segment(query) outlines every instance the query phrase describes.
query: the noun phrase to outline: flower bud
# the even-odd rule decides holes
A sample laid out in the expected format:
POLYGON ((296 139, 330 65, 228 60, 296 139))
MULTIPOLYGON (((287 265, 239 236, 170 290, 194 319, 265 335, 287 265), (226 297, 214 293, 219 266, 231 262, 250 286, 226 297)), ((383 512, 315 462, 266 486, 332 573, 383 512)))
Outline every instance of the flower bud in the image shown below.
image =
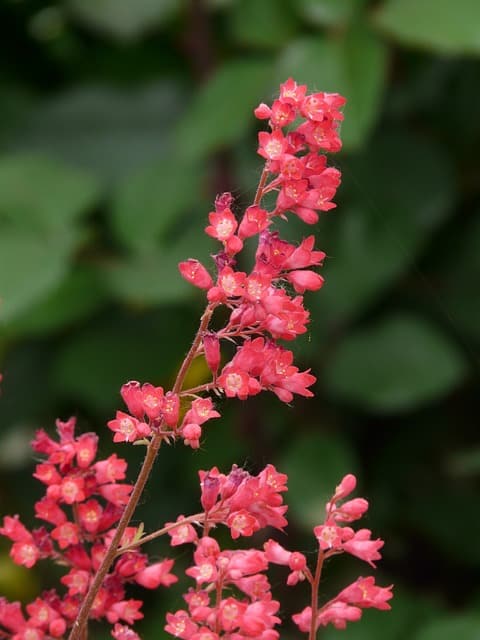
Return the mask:
POLYGON ((213 281, 210 275, 206 269, 198 260, 192 259, 179 263, 179 270, 183 278, 195 286, 202 289, 209 289, 213 285, 213 281))
POLYGON ((208 366, 210 370, 213 374, 215 376, 218 370, 221 358, 220 346, 220 342, 218 337, 216 333, 211 332, 207 332, 203 337, 203 343, 205 354, 205 358, 208 366))
POLYGON ((213 507, 216 502, 218 495, 220 486, 220 482, 219 478, 211 475, 208 472, 201 483, 202 494, 201 497, 201 503, 205 511, 209 511, 213 507))

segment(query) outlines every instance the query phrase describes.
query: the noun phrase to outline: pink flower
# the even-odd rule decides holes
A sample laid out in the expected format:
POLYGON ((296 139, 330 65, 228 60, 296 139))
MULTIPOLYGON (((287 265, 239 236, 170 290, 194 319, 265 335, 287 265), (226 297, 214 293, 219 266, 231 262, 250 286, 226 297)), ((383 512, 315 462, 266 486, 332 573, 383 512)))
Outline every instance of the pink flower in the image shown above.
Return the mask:
POLYGON ((123 620, 129 624, 133 624, 135 620, 143 618, 143 614, 139 610, 143 604, 142 601, 130 599, 131 600, 123 600, 112 604, 106 613, 106 616, 109 622, 114 623, 119 621, 117 620, 123 620))
POLYGON ((354 536, 343 544, 343 549, 347 552, 367 562, 372 566, 375 567, 374 561, 381 559, 381 554, 377 551, 384 546, 384 542, 381 539, 371 540, 371 531, 367 529, 361 529, 355 533, 354 536))
POLYGON ((112 483, 118 480, 123 480, 126 475, 127 464, 125 460, 117 457, 117 454, 113 454, 106 459, 96 462, 93 467, 95 471, 95 477, 98 484, 112 483))
POLYGON ((166 558, 164 561, 158 562, 147 567, 138 572, 135 577, 135 581, 139 584, 150 589, 154 589, 161 585, 168 587, 172 584, 176 583, 179 579, 173 574, 169 573, 175 561, 166 558))
POLYGON ((113 441, 116 443, 121 442, 133 442, 150 434, 150 428, 146 424, 131 416, 121 411, 116 411, 116 419, 108 421, 107 425, 115 434, 113 441))
POLYGON ((141 640, 139 635, 128 626, 119 624, 120 623, 115 623, 113 630, 111 632, 112 637, 116 640, 141 640))
MULTIPOLYGON (((180 515, 177 519, 178 526, 168 531, 168 533, 171 538, 170 545, 172 546, 176 546, 190 542, 196 541, 198 537, 196 532, 194 528, 191 524, 187 523, 182 523, 184 519, 184 516, 180 515)), ((166 523, 166 527, 172 524, 174 523, 166 523)))
POLYGON ((327 604, 320 612, 317 619, 317 625, 325 626, 331 623, 336 629, 345 629, 347 621, 348 622, 358 621, 362 615, 362 610, 358 607, 349 605, 341 601, 327 604))
POLYGON ((162 414, 162 410, 164 399, 164 391, 162 387, 156 387, 146 382, 142 387, 142 407, 144 412, 150 420, 158 418, 162 414))
POLYGON ((188 613, 183 610, 179 610, 175 614, 169 613, 166 614, 167 624, 164 628, 167 632, 174 636, 183 640, 189 640, 197 630, 198 626, 192 621, 188 613))
POLYGON ((15 542, 12 546, 10 553, 10 556, 15 563, 15 564, 22 565, 28 568, 32 568, 36 563, 40 556, 39 550, 32 540, 31 542, 15 542))
POLYGON ((233 539, 235 539, 241 536, 250 536, 260 528, 258 520, 250 513, 246 509, 231 513, 228 517, 226 523, 230 528, 230 532, 233 539))
POLYGON ((268 160, 278 160, 285 152, 287 148, 287 141, 282 132, 277 129, 270 134, 266 132, 260 132, 258 135, 259 144, 258 153, 268 160))
POLYGON ((67 548, 80 542, 79 531, 79 527, 74 523, 70 522, 66 522, 61 524, 53 529, 50 535, 53 540, 57 541, 59 546, 62 550, 67 548))
POLYGON ((120 506, 124 505, 128 502, 128 498, 134 486, 127 484, 122 484, 114 483, 110 484, 102 485, 99 489, 100 494, 107 500, 116 506, 120 506))
POLYGON ((293 285, 296 292, 303 294, 306 290, 315 291, 321 288, 324 283, 324 278, 318 274, 310 270, 299 270, 295 271, 288 272, 287 278, 293 285))
POLYGON ((233 236, 238 226, 238 224, 232 212, 229 208, 225 208, 221 213, 213 212, 209 214, 210 225, 206 227, 205 232, 212 237, 217 239, 225 243, 233 236))
POLYGON ((393 585, 386 587, 378 587, 375 583, 373 575, 366 578, 360 577, 353 583, 339 593, 335 600, 342 601, 363 608, 376 608, 382 610, 388 610, 391 608, 387 601, 393 597, 392 590, 393 585))
POLYGON ((97 453, 98 437, 95 433, 85 433, 78 437, 75 443, 76 458, 78 467, 85 469, 89 467, 95 458, 97 453))
POLYGON ((190 259, 179 264, 179 270, 183 278, 192 284, 202 289, 209 289, 213 285, 213 281, 210 275, 204 266, 197 260, 190 259))
POLYGON ((245 212, 238 229, 238 235, 242 240, 249 237, 259 234, 267 228, 269 224, 269 217, 267 211, 257 205, 253 205, 248 207, 245 212))
POLYGON ((218 370, 221 361, 220 342, 218 335, 212 332, 207 332, 203 337, 203 346, 205 354, 205 359, 210 370, 215 376, 218 370))

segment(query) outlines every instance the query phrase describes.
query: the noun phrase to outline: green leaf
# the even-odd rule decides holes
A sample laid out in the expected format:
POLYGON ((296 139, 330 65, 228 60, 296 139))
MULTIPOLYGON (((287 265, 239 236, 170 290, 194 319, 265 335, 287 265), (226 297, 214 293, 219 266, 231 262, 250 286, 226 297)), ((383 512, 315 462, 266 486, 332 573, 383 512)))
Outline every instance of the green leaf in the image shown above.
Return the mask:
POLYGON ((170 247, 159 250, 137 254, 111 265, 106 266, 103 271, 104 281, 114 295, 127 302, 140 305, 147 304, 170 303, 191 298, 195 292, 195 288, 181 277, 178 268, 178 263, 191 257, 202 260, 205 266, 209 265, 208 251, 212 243, 204 234, 199 233, 198 229, 194 228, 185 232, 179 240, 171 243, 170 247))
POLYGON ((448 471, 453 478, 459 477, 478 476, 480 473, 480 447, 473 446, 467 449, 452 452, 447 461, 448 471))
POLYGON ((39 104, 24 117, 17 129, 13 129, 8 141, 8 147, 17 150, 39 151, 64 160, 70 164, 89 169, 97 175, 108 180, 118 179, 166 155, 169 150, 169 133, 182 108, 182 98, 180 90, 172 83, 165 82, 136 89, 123 90, 100 86, 85 86, 75 88, 39 104))
POLYGON ((346 31, 331 37, 305 37, 291 43, 282 54, 278 62, 276 76, 281 81, 293 76, 298 82, 307 83, 309 90, 319 90, 340 93, 348 99, 344 110, 345 118, 341 132, 345 149, 356 149, 364 142, 375 122, 380 108, 380 102, 384 88, 387 57, 387 50, 377 36, 371 32, 359 22, 346 31))
MULTIPOLYGON (((476 503, 477 496, 474 482, 469 482, 464 479, 462 483, 453 481, 452 478, 444 479, 437 474, 437 478, 429 479, 422 485, 422 500, 416 499, 418 492, 418 484, 410 488, 409 494, 410 498, 406 503, 402 515, 402 523, 408 523, 409 529, 418 533, 438 555, 445 558, 445 564, 452 562, 460 566, 480 568, 480 548, 473 544, 467 555, 463 546, 458 544, 458 531, 454 528, 445 526, 445 513, 454 513, 459 522, 468 522, 469 535, 472 540, 477 539, 480 534, 480 512, 471 506, 476 503)), ((420 473, 431 472, 432 466, 419 470, 420 473)), ((402 492, 402 500, 405 500, 405 492, 402 492)))
POLYGON ((330 257, 325 268, 326 285, 314 303, 320 311, 318 321, 330 327, 350 320, 372 304, 398 276, 414 263, 433 231, 445 220, 454 199, 454 178, 451 164, 443 149, 421 138, 399 133, 383 133, 381 138, 374 139, 368 151, 344 163, 344 177, 347 201, 356 203, 353 208, 345 207, 338 216, 321 220, 321 224, 327 237, 322 246, 330 257))
POLYGON ((348 446, 347 442, 336 436, 318 433, 310 433, 297 436, 279 464, 279 468, 289 476, 289 489, 288 493, 289 511, 305 529, 309 529, 313 526, 320 524, 324 515, 325 504, 331 497, 336 487, 346 473, 355 473, 357 463, 353 450, 348 446))
MULTIPOLYGON (((335 629, 330 626, 323 631, 322 640, 402 640, 413 637, 414 633, 421 624, 438 617, 439 613, 439 607, 434 605, 431 601, 422 597, 417 593, 409 593, 401 586, 394 585, 394 597, 391 603, 392 611, 363 611, 361 623, 348 625, 346 629, 335 629)), ((385 584, 379 579, 380 584, 385 584)))
POLYGON ((412 635, 412 640, 452 640, 453 637, 456 640, 479 640, 480 634, 480 617, 474 612, 461 615, 446 617, 431 622, 420 629, 417 633, 412 635))
POLYGON ((35 304, 31 305, 26 313, 19 315, 12 324, 5 327, 5 332, 16 336, 26 334, 30 335, 43 334, 57 330, 75 322, 85 319, 100 307, 105 302, 105 295, 96 272, 92 269, 77 267, 53 290, 35 304))
POLYGON ((135 40, 148 31, 158 26, 173 14, 178 7, 178 2, 172 0, 68 0, 68 7, 74 17, 85 24, 116 39, 127 41, 135 40))
POLYGON ((375 14, 375 22, 380 28, 403 44, 427 48, 443 53, 474 54, 480 54, 480 35, 478 27, 480 20, 480 4, 475 0, 459 0, 455 2, 448 0, 386 0, 375 14))
POLYGON ((0 219, 5 219, 18 227, 41 230, 56 229, 69 226, 97 202, 99 194, 98 183, 88 174, 66 166, 44 156, 28 154, 17 154, 0 157, 0 219))
POLYGON ((2 227, 0 234, 0 323, 6 323, 10 322, 19 315, 27 312, 32 305, 39 303, 42 299, 59 286, 68 271, 72 253, 78 242, 78 236, 73 230, 58 232, 54 234, 43 234, 12 227, 2 227))
POLYGON ((439 264, 435 273, 431 275, 431 280, 438 283, 438 299, 455 328, 459 328, 471 338, 480 341, 480 306, 478 302, 478 296, 480 277, 480 217, 474 212, 474 217, 466 227, 450 239, 449 253, 454 258, 450 261, 439 260, 439 264))
POLYGON ((303 17, 311 23, 320 25, 333 26, 342 25, 350 21, 353 16, 357 13, 359 6, 365 5, 365 0, 296 0, 296 7, 303 17))
POLYGON ((259 103, 270 85, 271 61, 253 59, 253 60, 236 60, 225 63, 205 85, 195 97, 179 125, 177 132, 177 146, 184 157, 193 160, 199 160, 210 153, 239 140, 253 123, 253 111, 259 103))
POLYGON ((117 236, 124 245, 133 249, 144 250, 151 250, 158 246, 158 240, 172 225, 179 216, 196 203, 200 189, 201 172, 198 168, 182 162, 174 155, 128 177, 118 185, 113 197, 111 222, 117 236))
POLYGON ((326 386, 332 395, 378 412, 391 412, 412 409, 430 402, 455 388, 466 374, 466 365, 459 352, 436 327, 415 316, 397 314, 391 316, 372 326, 354 331, 341 342, 330 364, 326 386))
POLYGON ((241 44, 268 48, 280 46, 289 39, 296 32, 297 24, 294 15, 287 0, 243 0, 233 5, 230 20, 232 34, 235 40, 241 44))

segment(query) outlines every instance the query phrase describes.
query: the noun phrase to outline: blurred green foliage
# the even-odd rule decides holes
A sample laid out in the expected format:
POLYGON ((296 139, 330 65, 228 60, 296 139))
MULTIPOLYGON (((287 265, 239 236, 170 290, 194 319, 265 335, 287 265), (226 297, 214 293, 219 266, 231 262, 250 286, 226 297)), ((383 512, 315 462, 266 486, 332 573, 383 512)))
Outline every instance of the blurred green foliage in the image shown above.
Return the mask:
MULTIPOLYGON (((348 99, 343 130, 344 152, 333 160, 344 174, 338 211, 324 216, 316 233, 329 258, 324 271, 328 284, 314 299, 310 334, 297 346, 304 364, 317 373, 316 399, 287 408, 274 399, 220 403, 223 420, 209 428, 202 450, 195 454, 180 447, 163 453, 139 515, 150 529, 197 507, 196 469, 240 463, 255 469, 269 460, 290 474, 291 547, 311 549, 310 525, 321 518, 322 502, 345 471, 357 472, 372 507, 367 525, 386 540, 380 580, 397 584, 393 613, 366 612, 365 621, 342 632, 326 630, 325 639, 376 640, 478 640, 478 566, 480 446, 478 439, 480 336, 480 200, 479 196, 480 4, 473 0, 149 0, 4 0, 0 6, 2 53, 0 64, 0 363, 4 378, 0 408, 0 512, 21 514, 28 523, 39 489, 30 477, 32 466, 28 444, 35 427, 52 425, 55 417, 77 414, 82 428, 102 433, 103 453, 113 449, 104 423, 120 405, 118 387, 132 377, 169 386, 192 337, 203 300, 177 274, 177 262, 190 256, 207 260, 215 245, 201 233, 215 193, 232 188, 239 207, 250 203, 260 168, 252 108, 273 96, 279 83, 291 75, 313 89, 342 92, 348 99)), ((31 577, 9 564, 2 545, 0 590, 12 598, 32 598, 32 586, 49 587, 56 577, 45 570, 31 577)), ((143 628, 145 637, 164 637, 162 608, 182 606, 177 592, 150 594, 143 628)), ((340 560, 328 568, 323 594, 327 597, 366 570, 357 563, 340 560)), ((137 469, 142 448, 116 447, 137 469)), ((302 595, 290 591, 286 614, 304 607, 302 595)), ((312 231, 292 222, 297 237, 312 231)), ((199 368, 192 373, 194 384, 206 375, 199 368)))

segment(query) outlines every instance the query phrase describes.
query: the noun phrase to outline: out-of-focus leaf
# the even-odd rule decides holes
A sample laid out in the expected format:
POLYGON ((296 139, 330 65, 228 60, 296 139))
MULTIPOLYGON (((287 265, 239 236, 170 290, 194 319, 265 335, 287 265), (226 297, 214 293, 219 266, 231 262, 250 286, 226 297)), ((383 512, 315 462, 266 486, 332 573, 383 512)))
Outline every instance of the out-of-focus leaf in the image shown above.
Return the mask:
POLYGON ((478 214, 451 242, 449 246, 449 254, 452 260, 441 261, 436 274, 431 276, 433 282, 438 281, 438 296, 440 304, 444 307, 454 327, 459 328, 466 332, 470 337, 480 341, 480 313, 479 294, 480 272, 480 218, 478 214))
POLYGON ((343 166, 347 200, 357 202, 352 210, 345 206, 335 219, 328 217, 322 220, 322 226, 330 237, 322 246, 330 257, 324 270, 326 285, 314 303, 321 309, 318 320, 328 327, 346 321, 365 310, 408 266, 413 264, 434 229, 444 221, 450 209, 454 195, 453 169, 448 158, 442 148, 406 134, 384 134, 381 139, 374 139, 370 149, 343 166))
POLYGON ((8 138, 12 128, 15 128, 24 117, 32 108, 32 98, 25 90, 10 86, 4 82, 0 90, 0 141, 3 147, 4 140, 8 138))
POLYGON ((418 485, 410 489, 410 498, 404 511, 403 518, 404 522, 408 522, 410 528, 420 532, 422 536, 427 538, 430 547, 436 549, 437 553, 459 564, 474 567, 477 571, 480 566, 480 546, 472 545, 467 556, 464 548, 458 544, 455 529, 445 525, 446 514, 454 512, 459 521, 468 521, 469 536, 472 540, 477 539, 480 534, 480 512, 472 508, 472 504, 476 504, 477 497, 474 486, 467 483, 459 491, 459 485, 454 483, 450 477, 446 482, 437 482, 432 486, 427 486, 422 491, 423 501, 414 500, 418 485))
POLYGON ((14 600, 25 599, 29 600, 35 598, 40 588, 38 582, 32 574, 32 571, 13 563, 6 551, 0 555, 0 591, 2 595, 12 601, 14 600))
POLYGON ((170 307, 149 316, 107 318, 104 322, 98 322, 77 333, 60 349, 53 367, 52 380, 56 393, 73 397, 75 401, 84 403, 91 410, 101 412, 112 411, 119 406, 119 389, 125 381, 132 379, 159 384, 169 383, 188 347, 189 331, 193 334, 195 327, 191 327, 190 319, 183 309, 170 307))
POLYGON ((447 461, 448 470, 452 477, 461 477, 476 476, 480 475, 480 447, 476 447, 465 450, 457 451, 452 453, 447 461))
POLYGON ((412 635, 412 640, 452 640, 453 637, 456 640, 478 640, 480 632, 480 617, 477 612, 473 612, 460 615, 441 618, 431 622, 418 630, 418 632, 412 635))
POLYGON ((270 87, 271 62, 267 60, 250 59, 241 61, 237 60, 225 63, 196 95, 178 127, 176 143, 183 157, 193 160, 199 160, 206 155, 240 139, 253 122, 253 111, 270 87))
POLYGON ((287 0, 243 0, 233 5, 231 16, 231 28, 233 37, 241 44, 263 47, 277 47, 289 40, 296 30, 297 25, 295 17, 287 0))
POLYGON ((417 317, 397 314, 393 315, 373 326, 352 332, 339 346, 330 364, 326 385, 332 395, 376 411, 383 412, 408 410, 429 402, 452 390, 462 379, 466 373, 466 364, 454 345, 432 325, 417 317))
POLYGON ((318 433, 310 433, 297 436, 291 445, 279 464, 279 468, 289 476, 289 511, 305 529, 310 529, 323 521, 325 505, 344 475, 355 472, 357 465, 354 453, 347 442, 337 436, 318 433))
POLYGON ((27 154, 6 155, 0 159, 0 219, 6 219, 17 227, 23 227, 28 230, 37 229, 56 229, 69 226, 81 215, 94 205, 99 195, 98 185, 91 175, 64 165, 44 156, 27 154))
POLYGON ((188 229, 180 240, 160 250, 134 255, 117 263, 106 266, 103 273, 104 281, 114 295, 127 302, 137 304, 173 303, 194 296, 195 287, 183 280, 178 270, 178 263, 191 257, 202 260, 205 266, 209 266, 208 250, 211 245, 210 240, 196 229, 188 229))
MULTIPOLYGON (((423 598, 418 594, 408 593, 402 585, 394 585, 394 598, 391 602, 392 610, 387 612, 381 612, 376 610, 363 612, 361 623, 347 625, 347 629, 335 629, 329 625, 323 632, 323 640, 402 640, 412 637, 419 626, 437 617, 439 613, 439 607, 430 601, 423 598)), ((386 582, 379 579, 380 584, 386 582)))
POLYGON ((354 149, 359 147, 368 135, 377 117, 381 98, 384 88, 387 57, 387 50, 378 37, 359 22, 341 34, 330 37, 308 37, 297 40, 290 44, 280 57, 277 67, 277 78, 281 81, 290 76, 295 78, 298 82, 307 83, 309 90, 318 90, 340 93, 348 99, 344 110, 345 120, 342 125, 341 134, 346 149, 354 149))
POLYGON ((77 267, 51 292, 37 303, 29 307, 27 312, 15 318, 16 320, 5 328, 6 334, 12 334, 16 336, 25 334, 30 335, 42 334, 62 328, 69 324, 82 320, 100 307, 105 299, 105 294, 99 282, 98 274, 92 269, 81 268, 77 267))
POLYGON ((175 219, 196 203, 200 189, 201 173, 198 168, 182 162, 175 155, 159 162, 127 178, 119 184, 114 194, 111 221, 117 236, 123 244, 133 249, 151 250, 158 246, 159 237, 174 223, 175 219))
POLYGON ((172 15, 179 6, 179 3, 173 0, 68 0, 68 6, 73 16, 88 26, 107 34, 118 40, 136 40, 144 33, 156 27, 172 15))
POLYGON ((32 455, 31 441, 34 432, 33 429, 20 421, 7 430, 2 429, 2 433, 0 436, 0 469, 5 470, 22 469, 30 462, 32 455))
POLYGON ((387 0, 379 8, 375 16, 375 22, 383 30, 404 44, 418 46, 435 50, 444 53, 480 53, 480 39, 478 26, 480 22, 480 4, 475 0, 459 0, 455 3, 448 0, 387 0))
POLYGON ((347 23, 365 2, 364 0, 296 0, 295 4, 298 11, 311 23, 330 26, 335 26, 347 23))
POLYGON ((127 91, 99 86, 78 87, 36 106, 11 134, 8 143, 11 148, 32 150, 44 152, 78 166, 90 169, 98 175, 107 179, 120 178, 132 171, 152 162, 165 154, 168 147, 169 130, 181 111, 182 101, 178 87, 172 83, 164 83, 127 91))
POLYGON ((78 241, 78 236, 73 229, 50 234, 46 233, 40 233, 8 226, 3 226, 0 233, 0 323, 9 323, 18 315, 26 313, 31 306, 39 302, 52 291, 60 285, 68 270, 72 253, 78 241))
MULTIPOLYGON (((22 425, 30 428, 32 433, 38 426, 38 415, 51 415, 52 398, 48 375, 52 350, 52 346, 44 341, 18 341, 15 345, 10 345, 5 357, 2 357, 1 366, 3 377, 1 386, 0 423, 4 432, 8 429, 16 429, 22 425)), ((0 330, 0 349, 5 338, 4 331, 0 330)))

